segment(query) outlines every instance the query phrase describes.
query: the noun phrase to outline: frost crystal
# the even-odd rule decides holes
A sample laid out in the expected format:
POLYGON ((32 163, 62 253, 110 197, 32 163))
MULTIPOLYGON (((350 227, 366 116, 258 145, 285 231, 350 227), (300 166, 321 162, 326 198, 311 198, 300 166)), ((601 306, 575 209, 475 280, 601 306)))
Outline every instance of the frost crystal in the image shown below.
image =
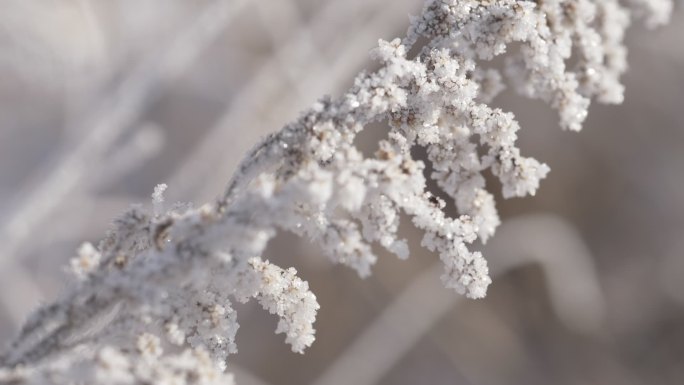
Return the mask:
MULTIPOLYGON (((487 262, 480 253, 469 250, 468 244, 491 237, 499 223, 494 197, 486 187, 483 173, 488 170, 501 182, 504 198, 533 195, 550 168, 537 160, 523 156, 516 144, 519 125, 512 114, 487 105, 504 87, 501 73, 485 65, 515 43, 517 48, 507 56, 506 73, 520 94, 543 100, 558 111, 562 128, 580 130, 591 99, 616 104, 624 97, 619 78, 626 68, 623 38, 630 12, 616 0, 548 0, 542 1, 498 0, 428 0, 421 15, 413 18, 406 38, 380 42, 371 55, 381 66, 376 72, 359 74, 350 90, 338 99, 323 98, 297 120, 265 139, 245 157, 224 193, 215 203, 195 208, 179 206, 163 211, 164 184, 154 188, 152 214, 135 206, 115 221, 114 227, 96 249, 86 243, 71 264, 80 282, 55 303, 38 309, 26 323, 17 339, 0 359, 0 382, 65 384, 80 383, 133 384, 158 383, 199 384, 232 383, 232 378, 225 373, 228 354, 236 352, 235 337, 238 327, 232 303, 254 299, 280 319, 276 332, 282 333, 294 352, 301 352, 314 341, 314 320, 319 306, 313 293, 292 267, 286 270, 259 258, 278 229, 286 229, 317 242, 333 261, 350 266, 362 276, 369 275, 376 258, 370 245, 375 242, 402 259, 409 256, 408 244, 397 235, 402 212, 424 233, 421 244, 444 261, 444 284, 471 298, 483 298, 490 283, 487 262), (391 129, 372 157, 365 158, 353 143, 355 137, 369 122, 386 121, 391 129), (426 190, 425 164, 410 153, 413 147, 424 147, 433 171, 429 176, 456 205, 460 216, 452 218, 444 214, 445 201, 426 190)), ((664 23, 670 13, 671 2, 663 0, 632 0, 625 2, 650 25, 664 23)))
POLYGON ((164 199, 163 194, 168 187, 166 184, 160 184, 155 187, 152 195, 153 203, 153 210, 155 215, 160 215, 163 211, 163 205, 164 199))

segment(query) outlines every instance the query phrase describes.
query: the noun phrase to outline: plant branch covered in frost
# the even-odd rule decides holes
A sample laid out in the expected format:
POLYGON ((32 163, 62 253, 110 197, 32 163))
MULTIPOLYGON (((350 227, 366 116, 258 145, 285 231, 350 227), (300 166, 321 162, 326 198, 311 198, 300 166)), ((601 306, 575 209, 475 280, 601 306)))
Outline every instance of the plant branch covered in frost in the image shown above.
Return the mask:
POLYGON ((397 236, 401 212, 425 233, 421 245, 438 253, 444 265, 443 283, 470 298, 483 298, 490 281, 486 259, 466 246, 477 239, 487 241, 499 223, 493 195, 485 187, 484 171, 488 170, 502 182, 504 198, 533 195, 550 168, 534 159, 522 156, 515 143, 519 126, 512 114, 487 105, 504 87, 501 73, 486 64, 517 42, 507 57, 506 74, 521 94, 542 100, 558 111, 562 128, 580 130, 592 97, 603 103, 621 103, 624 94, 619 78, 626 68, 623 38, 631 9, 651 26, 666 22, 672 5, 666 0, 630 0, 623 6, 616 0, 479 0, 428 1, 421 15, 412 19, 406 38, 380 42, 371 56, 382 65, 376 72, 359 74, 350 90, 338 99, 323 98, 295 122, 266 138, 247 155, 218 202, 197 208, 178 204, 165 211, 162 184, 154 190, 152 213, 135 206, 116 220, 107 237, 96 247, 85 243, 71 265, 79 283, 54 303, 36 310, 0 361, 0 382, 141 384, 146 383, 231 383, 232 377, 225 372, 227 355, 236 352, 235 337, 238 327, 232 303, 254 299, 280 319, 277 329, 295 352, 301 352, 315 340, 313 324, 318 306, 315 296, 293 268, 283 269, 259 257, 278 229, 288 230, 317 242, 334 261, 348 266, 367 277, 376 259, 370 247, 374 241, 401 258, 409 257, 407 242, 397 236), (352 142, 368 122, 387 121, 391 129, 386 139, 380 141, 374 157, 365 158, 352 142), (444 214, 445 202, 426 190, 425 164, 411 155, 412 147, 424 147, 434 170, 430 176, 455 203, 461 216, 452 219, 444 214), (573 53, 573 66, 566 64, 573 53))

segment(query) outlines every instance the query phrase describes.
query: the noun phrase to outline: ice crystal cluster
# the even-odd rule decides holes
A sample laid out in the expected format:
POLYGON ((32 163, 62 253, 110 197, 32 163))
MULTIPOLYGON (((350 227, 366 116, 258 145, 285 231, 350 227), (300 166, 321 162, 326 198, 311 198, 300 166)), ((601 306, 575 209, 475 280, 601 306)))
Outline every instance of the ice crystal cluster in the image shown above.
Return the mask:
POLYGON ((235 337, 238 327, 232 303, 255 300, 279 319, 276 333, 282 333, 294 352, 301 352, 314 341, 313 323, 319 306, 313 293, 292 267, 286 270, 260 258, 276 230, 288 230, 316 242, 334 262, 348 265, 365 278, 376 260, 370 245, 375 242, 402 259, 410 255, 406 241, 396 235, 402 214, 424 233, 422 246, 438 254, 444 265, 443 283, 470 298, 483 298, 490 281, 486 259, 467 245, 478 239, 485 242, 500 224, 492 193, 486 189, 483 174, 486 170, 500 180, 504 198, 533 195, 550 168, 536 160, 522 155, 516 145, 518 125, 513 115, 487 104, 504 88, 503 75, 488 62, 506 52, 505 76, 522 95, 542 100, 558 111, 561 127, 579 131, 592 98, 605 103, 621 103, 624 89, 618 80, 626 68, 623 35, 633 13, 651 26, 666 22, 672 6, 667 0, 538 0, 429 0, 420 15, 412 19, 406 38, 380 42, 371 55, 380 65, 377 71, 358 75, 352 88, 337 99, 323 98, 294 122, 264 139, 245 157, 222 196, 214 203, 195 208, 189 205, 164 206, 164 184, 154 190, 152 212, 135 206, 116 220, 113 228, 98 246, 83 244, 71 265, 78 283, 56 302, 38 309, 26 322, 18 337, 0 358, 0 383, 55 384, 91 383, 106 384, 230 384, 233 378, 226 370, 227 355, 236 352, 235 337), (354 144, 355 137, 369 122, 387 122, 391 130, 372 157, 364 157, 354 144), (425 189, 428 177, 456 204, 460 217, 445 216, 445 201, 425 189), (424 163, 411 154, 415 147, 424 147, 433 172, 426 176, 424 163))

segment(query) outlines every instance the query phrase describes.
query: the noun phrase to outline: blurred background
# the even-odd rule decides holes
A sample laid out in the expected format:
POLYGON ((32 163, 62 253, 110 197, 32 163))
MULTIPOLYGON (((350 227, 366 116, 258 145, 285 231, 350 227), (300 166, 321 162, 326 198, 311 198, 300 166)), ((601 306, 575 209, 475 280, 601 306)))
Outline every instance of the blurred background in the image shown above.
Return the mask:
MULTIPOLYGON (((419 234, 405 221, 401 231, 411 240, 412 257, 406 262, 382 254, 371 278, 363 280, 346 268, 331 265, 318 249, 286 233, 275 238, 267 256, 282 266, 295 266, 321 302, 315 344, 302 356, 290 352, 281 335, 273 335, 276 319, 251 305, 239 306, 238 353, 229 363, 240 384, 540 384, 684 384, 684 105, 684 12, 677 8, 670 25, 652 32, 636 24, 627 35, 630 69, 624 78, 627 98, 622 106, 593 105, 582 133, 561 132, 554 112, 540 102, 525 100, 506 90, 493 104, 515 113, 522 125, 520 145, 525 153, 547 163, 553 170, 535 197, 497 202, 504 224, 483 250, 490 263, 494 281, 485 300, 466 300, 441 287, 436 256, 419 247, 419 234)), ((113 217, 133 203, 147 203, 156 183, 168 183, 167 201, 207 202, 219 194, 239 159, 260 137, 281 127, 323 94, 341 95, 358 71, 370 65, 367 52, 378 40, 405 35, 409 13, 418 13, 422 0, 276 0, 262 1, 228 0, 58 0, 50 1, 2 0, 0 16, 0 343, 7 343, 32 308, 57 296, 69 283, 63 267, 82 241, 99 242, 113 217)), ((359 141, 370 152, 383 129, 369 129, 359 141)))

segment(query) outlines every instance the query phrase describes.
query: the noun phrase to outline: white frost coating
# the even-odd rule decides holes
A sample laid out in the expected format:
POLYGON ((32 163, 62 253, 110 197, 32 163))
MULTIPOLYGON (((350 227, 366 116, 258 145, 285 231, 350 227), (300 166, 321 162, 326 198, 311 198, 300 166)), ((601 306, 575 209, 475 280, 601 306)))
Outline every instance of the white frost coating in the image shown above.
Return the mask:
MULTIPOLYGON (((154 189, 152 214, 135 206, 115 221, 114 227, 98 247, 83 246, 71 266, 81 281, 56 302, 38 309, 26 323, 17 339, 0 358, 0 382, 43 384, 101 383, 110 384, 184 383, 201 384, 232 383, 232 378, 225 373, 228 355, 236 352, 235 337, 238 327, 232 301, 257 300, 265 309, 279 317, 278 330, 295 352, 301 352, 314 341, 314 319, 319 306, 307 283, 296 276, 295 269, 284 269, 258 258, 279 229, 290 230, 319 244, 332 260, 350 266, 362 276, 369 275, 376 258, 370 245, 375 242, 401 258, 409 257, 408 244, 397 235, 402 212, 424 233, 421 245, 438 254, 444 265, 443 283, 470 298, 483 298, 491 281, 485 258, 467 244, 492 237, 499 221, 492 192, 488 190, 482 173, 488 170, 501 182, 504 198, 533 195, 550 168, 534 159, 522 156, 516 144, 519 125, 512 114, 487 105, 504 88, 502 76, 485 62, 505 53, 510 43, 517 43, 520 49, 509 56, 506 71, 521 94, 541 99, 559 112, 561 127, 579 131, 592 98, 611 104, 622 101, 623 88, 618 79, 626 67, 623 37, 630 12, 615 0, 548 0, 541 2, 513 0, 429 0, 421 15, 413 18, 406 38, 380 42, 371 55, 381 66, 376 72, 359 74, 350 90, 338 99, 323 98, 294 122, 264 139, 243 160, 220 200, 197 208, 179 204, 164 212, 162 184, 154 189), (387 121, 391 129, 373 157, 365 158, 353 143, 356 134, 373 121, 387 121), (410 153, 415 146, 424 147, 433 170, 429 176, 455 204, 460 215, 453 219, 444 213, 445 201, 426 190, 425 164, 410 153), (574 67, 565 66, 574 51, 574 67)), ((667 0, 630 0, 630 4, 652 25, 665 21, 670 9, 667 0)))
MULTIPOLYGON (((28 384, 32 385, 49 384, 91 384, 106 385, 161 384, 188 385, 192 384, 211 385, 235 385, 233 374, 225 373, 216 366, 208 353, 200 349, 187 349, 179 353, 160 355, 153 355, 136 351, 123 351, 110 346, 103 346, 95 352, 82 352, 78 355, 66 355, 42 366, 38 372, 26 367, 0 370, 0 384, 28 384)), ((149 342, 153 340, 149 334, 149 342)))
POLYGON ((296 270, 292 268, 284 270, 266 261, 262 261, 258 258, 253 258, 248 262, 257 274, 260 285, 263 289, 255 296, 261 305, 272 314, 277 314, 280 319, 275 333, 286 333, 286 342, 291 345, 293 352, 303 353, 304 349, 313 343, 315 331, 312 326, 319 306, 314 295, 309 290, 307 282, 303 281, 296 276, 296 270))
POLYGON ((155 215, 159 215, 163 213, 164 207, 163 202, 164 204, 164 198, 163 194, 168 187, 166 184, 159 184, 155 186, 152 196, 153 204, 153 211, 155 215))
POLYGON ((89 242, 84 242, 79 248, 77 252, 77 257, 72 258, 70 261, 70 271, 80 280, 84 280, 91 272, 97 268, 100 262, 101 255, 97 249, 89 242))

